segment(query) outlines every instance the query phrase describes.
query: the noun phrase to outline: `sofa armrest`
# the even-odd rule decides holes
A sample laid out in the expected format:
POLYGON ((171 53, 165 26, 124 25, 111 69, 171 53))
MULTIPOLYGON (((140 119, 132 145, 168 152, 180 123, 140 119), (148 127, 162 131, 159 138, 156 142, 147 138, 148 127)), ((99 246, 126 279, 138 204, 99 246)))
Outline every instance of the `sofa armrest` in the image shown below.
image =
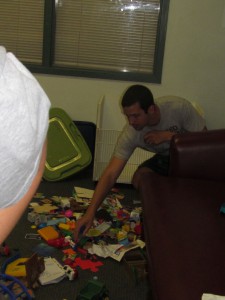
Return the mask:
POLYGON ((170 154, 170 162, 169 175, 174 177, 193 178, 212 180, 223 181, 225 180, 225 129, 221 129, 219 130, 213 130, 198 132, 190 132, 182 134, 178 134, 173 137, 171 141, 170 154))
POLYGON ((218 212, 225 198, 225 186, 223 182, 162 176, 153 172, 141 173, 141 178, 139 188, 143 209, 143 227, 145 238, 147 252, 149 281, 151 287, 154 300, 200 300, 203 293, 209 292, 219 295, 225 295, 225 287, 224 283, 225 273, 224 263, 225 243, 225 220, 223 215, 218 212))

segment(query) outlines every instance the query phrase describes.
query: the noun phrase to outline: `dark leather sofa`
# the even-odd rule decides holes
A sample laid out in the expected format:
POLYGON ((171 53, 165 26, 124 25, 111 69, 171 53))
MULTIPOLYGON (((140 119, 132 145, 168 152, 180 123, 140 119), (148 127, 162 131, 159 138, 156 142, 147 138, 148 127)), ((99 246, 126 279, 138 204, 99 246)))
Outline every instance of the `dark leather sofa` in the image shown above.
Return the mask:
POLYGON ((175 136, 171 142, 170 161, 170 169, 168 178, 154 173, 143 175, 139 190, 142 200, 144 221, 144 230, 148 259, 149 278, 154 300, 202 300, 202 293, 207 293, 225 296, 225 215, 220 213, 221 206, 225 201, 225 129, 204 132, 188 133, 175 136))

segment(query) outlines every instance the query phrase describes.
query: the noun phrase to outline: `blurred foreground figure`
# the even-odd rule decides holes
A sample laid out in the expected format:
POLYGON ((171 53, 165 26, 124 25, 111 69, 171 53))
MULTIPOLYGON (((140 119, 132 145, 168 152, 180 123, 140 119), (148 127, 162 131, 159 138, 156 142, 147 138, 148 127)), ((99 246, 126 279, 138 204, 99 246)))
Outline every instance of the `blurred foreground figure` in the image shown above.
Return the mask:
POLYGON ((44 168, 46 155, 46 138, 48 127, 48 122, 50 102, 47 96, 35 78, 15 56, 11 53, 7 53, 5 48, 0 45, 0 246, 14 227, 32 198, 40 182, 44 168))

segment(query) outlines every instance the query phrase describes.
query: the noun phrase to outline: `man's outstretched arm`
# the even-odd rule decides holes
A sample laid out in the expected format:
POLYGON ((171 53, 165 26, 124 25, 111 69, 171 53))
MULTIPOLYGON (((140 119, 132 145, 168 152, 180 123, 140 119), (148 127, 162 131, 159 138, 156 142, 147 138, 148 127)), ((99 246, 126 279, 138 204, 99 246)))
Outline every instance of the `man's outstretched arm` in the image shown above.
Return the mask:
POLYGON ((92 226, 95 215, 96 212, 99 207, 109 192, 110 190, 114 185, 117 179, 121 173, 126 164, 127 161, 114 157, 113 157, 104 171, 96 187, 91 203, 88 208, 86 212, 82 218, 78 220, 74 234, 74 239, 77 240, 82 228, 82 234, 86 234, 90 227, 92 226))

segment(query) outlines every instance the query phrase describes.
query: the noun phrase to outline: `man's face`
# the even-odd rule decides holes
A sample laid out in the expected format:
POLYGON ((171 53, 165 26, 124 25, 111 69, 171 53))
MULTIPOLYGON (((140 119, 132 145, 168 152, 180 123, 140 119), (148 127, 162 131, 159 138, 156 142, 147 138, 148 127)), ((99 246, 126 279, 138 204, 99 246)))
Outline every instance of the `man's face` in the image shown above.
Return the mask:
POLYGON ((146 126, 148 125, 150 120, 150 116, 148 112, 146 113, 140 106, 138 102, 134 104, 128 107, 128 106, 123 108, 123 112, 124 114, 127 118, 130 125, 136 130, 141 130, 146 126))

